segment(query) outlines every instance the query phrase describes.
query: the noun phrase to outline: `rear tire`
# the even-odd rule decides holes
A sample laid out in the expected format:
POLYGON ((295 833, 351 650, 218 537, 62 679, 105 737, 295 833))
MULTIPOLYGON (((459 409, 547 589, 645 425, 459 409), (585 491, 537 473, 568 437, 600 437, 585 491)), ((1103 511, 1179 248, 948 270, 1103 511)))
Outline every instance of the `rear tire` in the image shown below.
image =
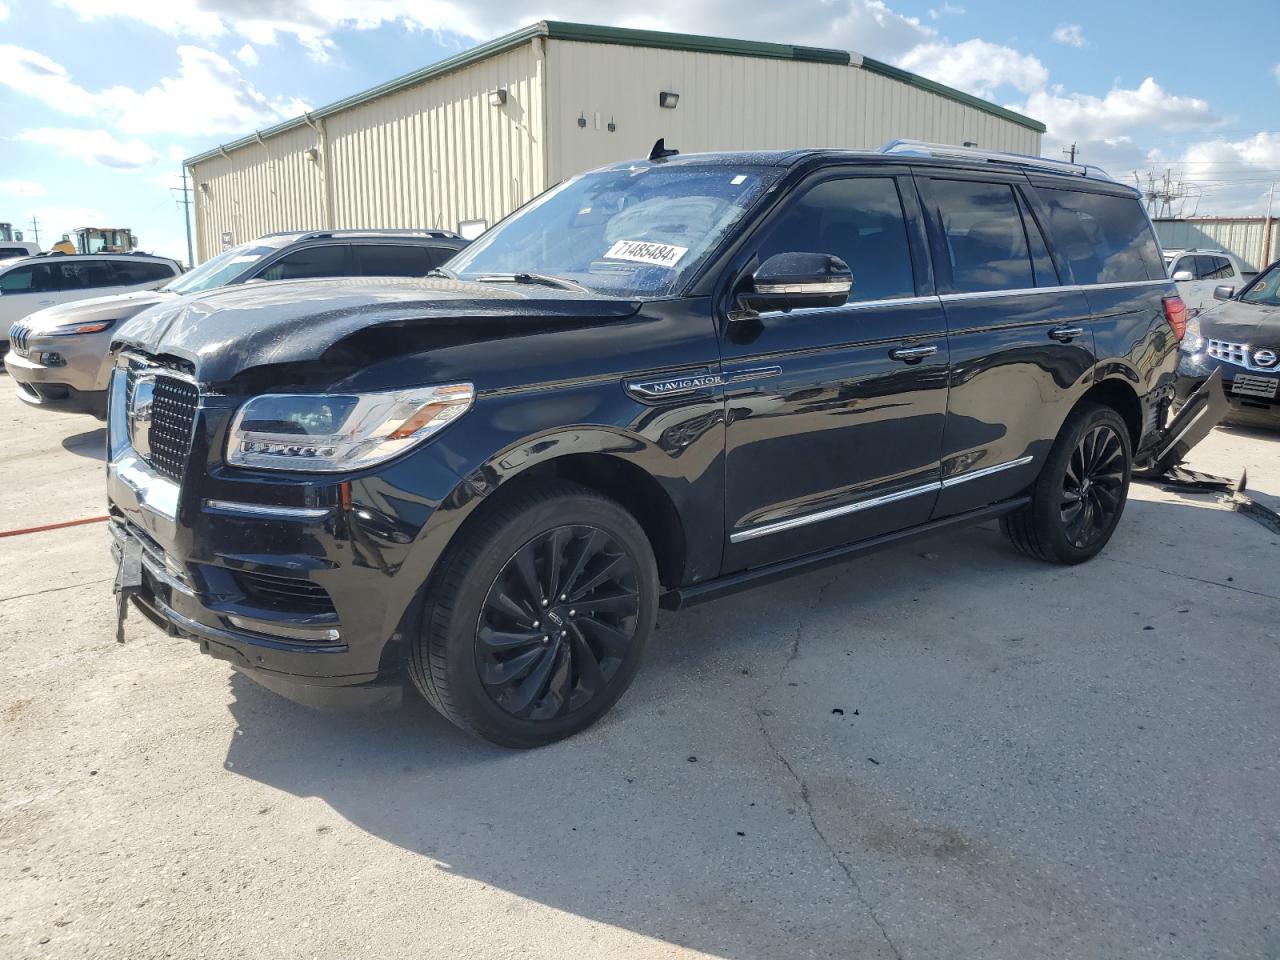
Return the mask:
POLYGON ((1113 408, 1088 402, 1072 412, 1057 437, 1032 492, 1031 503, 999 518, 1001 530, 1017 550, 1036 559, 1062 564, 1077 564, 1090 559, 1102 550, 1110 540, 1124 510, 1131 477, 1132 455, 1128 426, 1113 408))
POLYGON ((658 590, 656 565, 649 541, 634 517, 612 499, 575 484, 548 480, 482 508, 448 548, 428 586, 420 628, 410 648, 410 675, 429 703, 457 725, 489 741, 508 747, 527 748, 547 744, 579 732, 608 711, 625 691, 635 675, 656 617, 658 590))

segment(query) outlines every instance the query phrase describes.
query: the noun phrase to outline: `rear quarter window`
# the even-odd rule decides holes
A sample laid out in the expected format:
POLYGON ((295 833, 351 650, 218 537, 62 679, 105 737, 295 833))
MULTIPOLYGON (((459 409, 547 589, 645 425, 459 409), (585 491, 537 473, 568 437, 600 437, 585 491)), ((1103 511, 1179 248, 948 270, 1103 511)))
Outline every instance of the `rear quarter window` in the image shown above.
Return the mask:
POLYGON ((1057 250, 1069 262, 1076 284, 1088 284, 1129 282, 1165 278, 1165 270, 1153 232, 1137 198, 1041 187, 1039 193, 1049 210, 1049 230, 1057 250))

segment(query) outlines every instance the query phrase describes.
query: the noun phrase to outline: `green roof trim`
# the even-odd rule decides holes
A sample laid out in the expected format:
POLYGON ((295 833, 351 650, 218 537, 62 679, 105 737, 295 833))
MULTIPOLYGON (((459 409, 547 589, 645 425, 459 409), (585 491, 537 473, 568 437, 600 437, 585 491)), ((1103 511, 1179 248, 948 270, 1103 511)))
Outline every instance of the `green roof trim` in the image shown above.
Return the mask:
POLYGON ((864 56, 862 65, 864 69, 947 98, 1028 128, 1042 134, 1046 132, 1045 124, 1018 112, 1002 107, 991 102, 872 58, 864 56))
MULTIPOLYGON (((193 156, 183 161, 186 167, 342 111, 393 92, 412 87, 518 47, 538 37, 577 42, 611 44, 848 66, 858 64, 854 56, 843 50, 665 32, 554 21, 541 21, 380 85, 193 156)), ((863 69, 902 82, 1044 134, 1045 124, 990 102, 866 56, 859 63, 863 69)))
POLYGON ((546 20, 547 35, 550 39, 655 48, 684 51, 846 65, 850 65, 851 59, 849 52, 841 50, 742 40, 659 31, 611 27, 546 20))

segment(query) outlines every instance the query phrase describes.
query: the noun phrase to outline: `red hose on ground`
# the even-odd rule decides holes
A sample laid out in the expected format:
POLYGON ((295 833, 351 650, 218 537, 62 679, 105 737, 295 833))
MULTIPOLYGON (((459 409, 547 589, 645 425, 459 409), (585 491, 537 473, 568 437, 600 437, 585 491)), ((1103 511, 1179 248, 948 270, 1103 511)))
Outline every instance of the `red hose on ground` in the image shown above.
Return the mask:
POLYGON ((95 517, 49 524, 29 528, 6 531, 0 531, 0 538, 5 538, 89 524, 108 521, 108 516, 95 517))

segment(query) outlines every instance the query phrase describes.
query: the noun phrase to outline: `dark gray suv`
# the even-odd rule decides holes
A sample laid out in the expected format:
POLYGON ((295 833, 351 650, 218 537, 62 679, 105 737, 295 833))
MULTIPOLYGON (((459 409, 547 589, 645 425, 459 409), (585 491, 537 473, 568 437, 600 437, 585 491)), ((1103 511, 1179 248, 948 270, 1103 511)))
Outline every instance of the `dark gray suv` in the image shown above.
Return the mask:
POLYGON ((356 276, 423 277, 449 259, 468 242, 455 234, 443 231, 345 230, 272 234, 227 250, 157 290, 142 290, 74 302, 39 310, 18 320, 9 331, 11 350, 4 363, 16 382, 19 397, 36 406, 104 417, 111 366, 106 360, 110 340, 123 322, 151 306, 221 287, 252 282, 356 276))

